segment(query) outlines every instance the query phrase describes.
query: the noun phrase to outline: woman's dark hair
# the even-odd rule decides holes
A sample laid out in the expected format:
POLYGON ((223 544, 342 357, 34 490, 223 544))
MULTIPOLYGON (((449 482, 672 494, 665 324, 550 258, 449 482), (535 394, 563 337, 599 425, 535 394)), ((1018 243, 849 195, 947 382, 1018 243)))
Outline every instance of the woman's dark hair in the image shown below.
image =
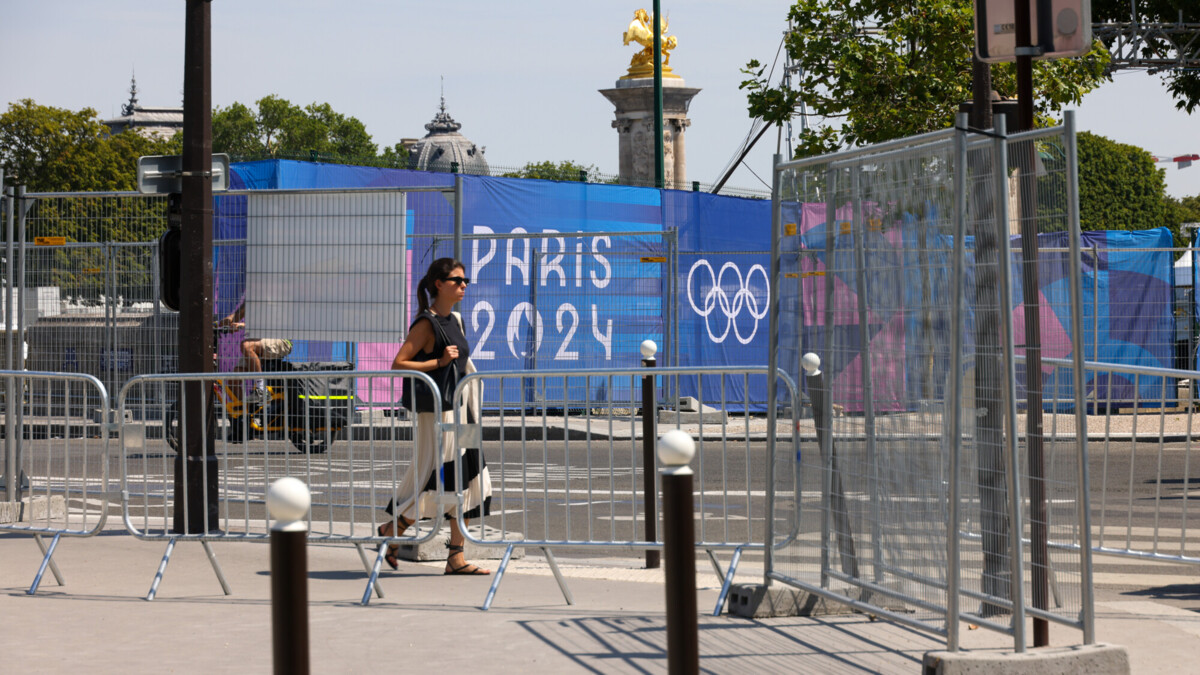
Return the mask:
POLYGON ((436 281, 443 280, 451 276, 454 269, 459 268, 466 269, 463 263, 453 258, 446 257, 434 260, 430 265, 425 275, 418 284, 417 289, 418 315, 424 313, 431 305, 437 294, 436 281))

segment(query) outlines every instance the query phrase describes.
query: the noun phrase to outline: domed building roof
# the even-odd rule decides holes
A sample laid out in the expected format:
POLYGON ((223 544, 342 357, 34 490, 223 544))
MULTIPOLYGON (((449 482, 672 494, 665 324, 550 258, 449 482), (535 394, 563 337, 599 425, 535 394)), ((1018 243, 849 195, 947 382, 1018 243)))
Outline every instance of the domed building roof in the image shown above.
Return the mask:
POLYGON ((484 157, 485 148, 477 145, 458 132, 462 125, 454 120, 446 111, 445 101, 442 97, 439 111, 430 123, 424 125, 429 133, 410 147, 409 166, 414 169, 450 172, 453 163, 457 163, 457 172, 471 174, 488 174, 489 168, 484 157))

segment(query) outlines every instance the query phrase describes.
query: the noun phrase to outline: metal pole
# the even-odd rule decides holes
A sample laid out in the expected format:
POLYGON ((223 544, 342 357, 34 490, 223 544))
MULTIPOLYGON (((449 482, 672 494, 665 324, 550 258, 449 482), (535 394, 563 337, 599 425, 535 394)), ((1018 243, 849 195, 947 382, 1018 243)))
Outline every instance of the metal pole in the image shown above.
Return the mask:
MULTIPOLYGON (((830 567, 829 557, 831 533, 830 526, 834 515, 832 505, 834 471, 832 461, 833 454, 831 421, 832 417, 832 396, 822 393, 820 401, 813 398, 812 380, 809 380, 809 395, 813 405, 814 423, 817 429, 826 428, 828 432, 818 437, 823 465, 823 477, 821 523, 821 588, 828 588, 830 579, 826 572, 830 567), (821 423, 817 418, 819 406, 826 422, 821 423)), ((822 279, 824 302, 822 341, 823 362, 832 363, 833 312, 834 304, 834 277, 836 272, 835 253, 838 225, 836 215, 837 203, 837 170, 829 169, 826 173, 826 201, 824 275, 822 279)))
POLYGON ((460 174, 454 175, 454 220, 453 243, 453 259, 462 261, 463 217, 463 187, 464 177, 460 174))
MULTIPOLYGON (((1098 349, 1099 345, 1098 334, 1099 336, 1099 321, 1098 317, 1099 301, 1099 286, 1098 281, 1100 268, 1098 250, 1098 245, 1092 244, 1093 262, 1093 338, 1092 361, 1099 361, 1098 349)), ((1094 388, 1096 395, 1096 406, 1099 402, 1098 393, 1098 383, 1094 388)))
MULTIPOLYGON (((806 373, 806 383, 813 408, 814 426, 823 455, 825 484, 823 499, 823 523, 833 522, 833 528, 836 533, 839 559, 842 572, 856 579, 859 577, 856 548, 851 528, 844 490, 837 461, 836 449, 832 436, 832 399, 823 373, 820 369, 821 359, 814 353, 807 353, 800 362, 806 373)), ((828 550, 829 535, 823 531, 828 529, 828 524, 823 524, 822 567, 821 571, 823 584, 827 584, 828 550)), ((859 601, 868 602, 870 595, 864 589, 859 601)))
MULTIPOLYGON (((14 370, 13 290, 15 261, 14 256, 14 190, 8 187, 5 191, 6 256, 5 313, 4 323, 6 338, 5 370, 14 370)), ((14 405, 20 399, 15 378, 9 376, 6 380, 5 418, 5 501, 16 502, 19 471, 16 462, 16 455, 14 405)))
MULTIPOLYGON (((1081 308, 1081 281, 1077 271, 1069 277, 1072 308, 1076 308, 1071 317, 1071 333, 1077 337, 1073 352, 1076 418, 1078 446, 1077 451, 1077 484, 1082 503, 1077 504, 1080 533, 1080 555, 1081 619, 1085 644, 1092 644, 1096 641, 1091 533, 1090 493, 1088 465, 1087 434, 1081 431, 1086 429, 1087 419, 1084 396, 1085 378, 1083 356, 1081 348, 1082 325, 1081 308)), ((1064 118, 1067 148, 1069 243, 1072 249, 1072 259, 1078 259, 1081 234, 1079 218, 1079 197, 1075 117, 1073 111, 1066 111, 1064 118)))
MULTIPOLYGON (((997 237, 1007 236, 1005 228, 994 229, 987 217, 993 206, 992 192, 984 179, 972 183, 973 200, 977 206, 976 228, 974 305, 977 316, 975 327, 975 379, 974 396, 979 414, 975 423, 982 558, 981 592, 992 597, 1008 597, 1010 580, 1005 569, 1008 524, 1004 512, 1007 495, 1003 480, 1003 416, 1002 353, 1000 347, 1000 306, 997 300, 997 237)), ((991 98, 991 74, 989 65, 973 57, 973 102, 969 124, 976 129, 988 129, 994 126, 991 98)), ((983 149, 969 152, 972 171, 977 177, 1004 172, 983 149)), ((985 603, 980 612, 985 617, 1000 613, 1001 608, 985 603)))
POLYGON ((1002 318, 999 323, 1004 367, 1003 382, 1005 415, 1003 420, 1006 439, 1007 467, 1000 466, 1010 497, 1007 501, 1009 521, 1007 528, 1009 552, 1008 561, 1010 578, 1007 590, 1013 605, 1012 625, 1015 651, 1019 653, 1026 651, 1023 521, 1021 511, 1022 501, 1018 471, 1020 466, 1019 443, 1016 421, 1017 413, 1015 391, 1015 352, 1012 317, 1007 308, 1012 307, 1011 264, 1012 260, 1011 240, 1007 233, 1008 213, 1007 137, 1005 115, 996 115, 994 126, 995 135, 993 155, 998 169, 994 174, 996 197, 995 221, 998 237, 999 304, 1002 318))
MULTIPOLYGON (((776 460, 776 431, 778 401, 777 381, 779 329, 779 292, 778 287, 781 264, 780 259, 782 229, 781 177, 778 167, 782 160, 782 154, 775 153, 772 160, 772 226, 770 244, 771 255, 768 294, 768 361, 767 386, 767 475, 767 493, 772 496, 774 487, 774 464, 776 460)), ((770 574, 773 568, 774 534, 774 499, 768 499, 766 505, 766 524, 764 584, 769 586, 771 581, 770 574)), ((790 401, 791 406, 799 406, 799 400, 790 401)), ((796 429, 792 429, 793 434, 799 433, 796 429)))
POLYGON ((654 96, 655 97, 654 118, 655 148, 655 187, 661 189, 665 187, 664 133, 663 114, 663 96, 661 52, 662 46, 662 28, 660 6, 660 0, 654 0, 653 5, 654 96))
MULTIPOLYGON (((111 391, 117 391, 116 380, 116 308, 115 254, 114 247, 105 242, 100 249, 105 270, 104 279, 105 290, 104 309, 105 320, 104 337, 107 367, 103 369, 104 384, 111 391)), ((103 424, 109 424, 112 420, 106 417, 103 424)), ((101 416, 107 416, 109 411, 101 411, 101 416)))
POLYGON ((308 488, 299 479, 288 477, 275 481, 268 490, 267 501, 271 517, 275 519, 270 535, 271 593, 273 671, 278 675, 304 675, 310 672, 306 546, 307 528, 306 518, 312 500, 308 488))
MULTIPOLYGON (((17 315, 16 319, 17 331, 13 354, 14 370, 25 370, 25 305, 28 295, 26 285, 26 214, 29 206, 25 203, 26 186, 17 186, 14 195, 18 242, 17 261, 17 315)), ((24 384, 19 384, 16 388, 16 397, 12 404, 15 408, 15 425, 12 434, 15 443, 14 454, 14 474, 10 481, 16 485, 15 500, 20 500, 22 496, 21 466, 22 444, 15 441, 24 436, 24 384)))
POLYGON ((873 577, 877 584, 883 581, 883 558, 880 516, 881 512, 877 450, 875 439, 875 418, 872 363, 870 345, 870 330, 867 311, 866 264, 866 229, 862 211, 861 170, 857 167, 851 169, 852 219, 856 292, 860 339, 859 357, 866 442, 866 456, 869 469, 867 477, 869 487, 873 577))
POLYGON ((961 573, 960 546, 960 490, 959 473, 961 448, 962 386, 962 369, 963 347, 962 342, 966 220, 967 203, 966 190, 967 156, 966 143, 968 120, 966 114, 959 113, 956 122, 957 131, 954 138, 955 159, 953 180, 955 201, 954 224, 955 228, 952 270, 953 305, 951 311, 951 368, 950 389, 947 393, 947 407, 950 411, 950 421, 948 426, 949 446, 948 486, 947 587, 946 610, 947 649, 952 652, 959 650, 959 630, 961 573))
MULTIPOLYGON (((647 375, 642 377, 642 421, 643 443, 643 501, 645 513, 645 538, 647 542, 657 542, 657 492, 655 482, 655 448, 657 413, 655 379, 653 375, 647 375)), ((642 365, 650 370, 656 366, 655 354, 658 348, 652 341, 648 340, 642 343, 641 350, 643 356, 642 365)), ((660 568, 660 550, 646 550, 646 569, 660 568)))
POLYGON ((698 624, 696 589, 696 576, 693 491, 693 473, 689 464, 695 453, 694 440, 685 432, 677 429, 667 432, 658 442, 658 454, 663 466, 661 470, 664 501, 664 552, 667 564, 664 570, 666 604, 668 673, 672 675, 694 675, 699 672, 698 624))
MULTIPOLYGON (((1047 518, 1044 472, 1040 311, 1038 274, 1039 254, 1037 234, 1035 150, 1032 141, 1024 141, 1016 147, 1018 170, 1024 316, 1026 411, 1026 444, 1030 489, 1032 605, 1039 609, 1048 609, 1048 579, 1047 518)), ((1025 0, 1014 0, 1016 40, 1016 66, 1018 97, 1019 132, 1033 129, 1034 117, 1032 58, 1035 51, 1032 41, 1030 3, 1025 0)), ((1034 647, 1049 646, 1049 624, 1047 619, 1035 617, 1033 621, 1034 647)))
MULTIPOLYGON (((211 135, 211 14, 209 0, 187 0, 185 11, 184 139, 182 161, 182 248, 179 329, 179 370, 184 373, 208 373, 212 371, 213 325, 211 135)), ((194 404, 180 407, 185 443, 184 451, 176 455, 174 529, 182 533, 196 533, 218 521, 218 467, 213 445, 214 437, 205 426, 211 415, 211 392, 205 381, 190 380, 183 383, 184 400, 194 404)))

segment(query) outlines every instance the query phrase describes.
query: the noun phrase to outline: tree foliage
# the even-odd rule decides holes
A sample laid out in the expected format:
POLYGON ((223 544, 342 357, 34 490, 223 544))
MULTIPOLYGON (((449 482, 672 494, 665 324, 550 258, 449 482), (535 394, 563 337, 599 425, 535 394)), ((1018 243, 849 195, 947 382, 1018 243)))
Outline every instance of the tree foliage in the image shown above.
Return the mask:
MULTIPOLYGON (((911 0, 900 4, 886 0, 797 0, 788 13, 793 27, 784 44, 798 70, 790 88, 774 85, 763 77, 766 67, 753 60, 742 71, 749 76, 740 86, 747 91, 750 115, 780 125, 804 102, 809 113, 825 120, 827 125, 806 129, 799 137, 796 156, 808 156, 832 151, 841 147, 868 144, 950 127, 960 103, 971 99, 971 57, 974 41, 972 0, 911 0)), ((1107 51, 1100 45, 1084 57, 1034 62, 1035 107, 1041 125, 1066 104, 1075 103, 1106 78, 1107 51)), ((1011 63, 993 66, 993 88, 1004 97, 1016 96, 1015 69, 1011 63)))
MULTIPOLYGON (((1152 155, 1142 148, 1117 142, 1089 132, 1080 132, 1078 136, 1080 222, 1082 230, 1140 230, 1172 225, 1165 189, 1164 171, 1156 167, 1152 155)), ((1178 235, 1178 223, 1174 223, 1174 231, 1178 235)))
POLYGON ((502 173, 502 177, 512 177, 567 181, 581 181, 581 175, 585 181, 587 176, 595 177, 599 170, 596 166, 580 164, 570 160, 556 162, 548 161, 527 163, 523 168, 515 172, 502 173))
MULTIPOLYGON (((1200 24, 1200 3, 1195 0, 1136 0, 1137 20, 1141 23, 1183 23, 1200 24)), ((1176 107, 1192 114, 1200 105, 1200 70, 1166 70, 1158 74, 1175 100, 1176 107)), ((1095 23, 1118 22, 1130 22, 1131 17, 1129 0, 1092 0, 1092 18, 1095 23)), ((1170 45, 1152 37, 1141 46, 1141 54, 1148 57, 1161 55, 1170 45)))
POLYGON ((236 158, 293 157, 305 156, 355 158, 376 158, 377 147, 361 122, 357 118, 336 112, 328 103, 312 103, 303 108, 275 95, 270 95, 256 101, 256 111, 237 101, 227 107, 214 109, 212 117, 213 151, 227 153, 236 158))
POLYGON ((178 138, 167 141, 149 138, 134 133, 110 134, 109 130, 98 118, 95 110, 88 108, 77 111, 40 105, 29 99, 9 104, 8 111, 0 116, 0 165, 5 173, 5 184, 24 184, 30 192, 104 191, 128 191, 136 188, 136 162, 140 155, 178 154, 181 145, 178 138))

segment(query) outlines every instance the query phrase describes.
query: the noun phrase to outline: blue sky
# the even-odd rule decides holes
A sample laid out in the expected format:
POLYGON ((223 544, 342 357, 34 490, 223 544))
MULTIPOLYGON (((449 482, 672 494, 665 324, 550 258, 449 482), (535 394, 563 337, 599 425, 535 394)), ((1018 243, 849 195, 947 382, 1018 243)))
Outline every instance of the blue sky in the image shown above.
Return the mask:
MULTIPOLYGON (((612 0, 533 0, 503 4, 490 0, 358 0, 350 4, 306 0, 212 0, 213 104, 250 103, 270 93, 298 103, 327 102, 340 112, 360 118, 379 145, 389 145, 404 137, 419 137, 438 107, 439 76, 444 76, 448 110, 463 126, 462 133, 487 149, 486 159, 496 166, 520 166, 529 161, 572 160, 617 173, 617 139, 611 106, 596 90, 613 86, 635 50, 621 44, 621 35, 636 8, 652 4, 612 0)), ((0 29, 0 91, 4 104, 24 98, 69 109, 93 107, 105 118, 118 114, 135 69, 142 105, 181 104, 184 14, 183 0, 43 0, 36 2, 5 0, 0 29)), ((772 62, 785 28, 789 0, 694 0, 661 4, 679 41, 671 64, 689 85, 703 89, 692 103, 687 137, 688 179, 715 182, 750 130, 739 68, 751 59, 772 62)), ((1127 71, 1085 98, 1078 110, 1079 127, 1163 156, 1200 152, 1197 121, 1176 110, 1157 77, 1127 71)), ((776 133, 769 131, 730 181, 731 186, 766 189, 776 133)), ((1180 171, 1169 163, 1165 172, 1170 195, 1200 195, 1200 164, 1180 171)))

